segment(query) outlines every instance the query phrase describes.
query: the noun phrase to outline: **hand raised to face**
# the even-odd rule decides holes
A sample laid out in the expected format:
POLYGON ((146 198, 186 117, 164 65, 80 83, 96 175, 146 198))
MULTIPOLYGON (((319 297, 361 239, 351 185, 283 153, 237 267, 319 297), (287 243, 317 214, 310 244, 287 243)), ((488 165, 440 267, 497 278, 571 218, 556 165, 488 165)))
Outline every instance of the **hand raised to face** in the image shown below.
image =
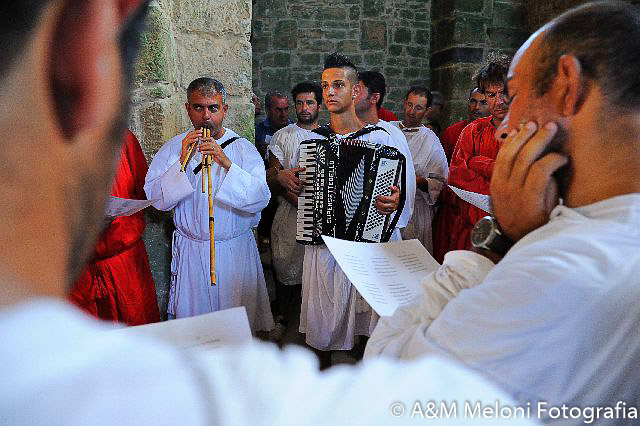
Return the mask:
POLYGON ((547 223, 551 210, 559 203, 559 186, 552 174, 567 164, 569 160, 567 156, 557 152, 548 152, 549 146, 558 130, 557 123, 550 122, 540 129, 533 121, 517 129, 512 130, 505 139, 495 161, 490 188, 493 213, 503 232, 514 241, 547 223))

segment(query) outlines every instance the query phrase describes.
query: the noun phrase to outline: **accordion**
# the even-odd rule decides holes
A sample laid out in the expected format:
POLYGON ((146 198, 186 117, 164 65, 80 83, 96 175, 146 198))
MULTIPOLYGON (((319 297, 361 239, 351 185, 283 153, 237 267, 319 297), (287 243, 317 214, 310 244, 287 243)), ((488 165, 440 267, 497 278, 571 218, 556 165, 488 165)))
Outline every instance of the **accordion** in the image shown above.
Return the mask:
POLYGON ((393 147, 363 141, 356 138, 376 130, 387 131, 379 127, 368 126, 340 141, 326 125, 313 131, 329 139, 312 139, 301 142, 300 149, 299 166, 306 169, 298 175, 304 187, 298 197, 297 225, 296 240, 300 244, 315 245, 323 244, 321 236, 325 235, 351 241, 374 242, 385 242, 389 240, 401 213, 406 196, 404 185, 406 160, 403 154, 393 147), (395 215, 381 215, 375 207, 377 195, 389 195, 391 185, 400 186, 400 203, 395 215))

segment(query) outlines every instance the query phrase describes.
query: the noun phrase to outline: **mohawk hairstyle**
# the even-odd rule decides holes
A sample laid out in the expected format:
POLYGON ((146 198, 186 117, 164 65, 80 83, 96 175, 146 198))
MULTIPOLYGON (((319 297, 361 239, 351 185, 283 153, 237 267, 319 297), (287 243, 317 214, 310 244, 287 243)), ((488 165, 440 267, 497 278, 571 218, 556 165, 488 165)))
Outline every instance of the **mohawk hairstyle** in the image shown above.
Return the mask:
POLYGON ((483 95, 486 89, 489 84, 502 84, 506 86, 506 79, 511 59, 509 56, 499 51, 495 51, 488 54, 482 67, 476 71, 473 77, 473 81, 483 95))
POLYGON ((357 84, 358 80, 358 72, 356 67, 353 63, 347 56, 334 52, 328 56, 325 60, 324 66, 323 70, 334 68, 341 68, 345 69, 347 77, 352 84, 357 84))

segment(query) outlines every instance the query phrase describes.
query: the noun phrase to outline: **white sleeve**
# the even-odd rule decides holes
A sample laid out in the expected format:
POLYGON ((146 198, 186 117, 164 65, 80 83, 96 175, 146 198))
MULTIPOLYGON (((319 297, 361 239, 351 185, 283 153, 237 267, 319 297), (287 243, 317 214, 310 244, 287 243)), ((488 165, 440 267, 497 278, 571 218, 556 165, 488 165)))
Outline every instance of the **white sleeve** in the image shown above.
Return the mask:
POLYGON ((406 174, 406 178, 404 183, 405 187, 406 198, 404 207, 397 225, 397 228, 404 228, 408 223, 413 213, 415 198, 416 186, 415 171, 412 157, 405 140, 406 149, 403 149, 402 152, 405 156, 406 162, 405 161, 406 174))
MULTIPOLYGON (((455 424, 493 424, 497 419, 465 418, 464 401, 481 401, 485 404, 494 404, 497 400, 503 405, 513 404, 509 397, 475 374, 447 360, 433 357, 407 362, 380 359, 364 362, 357 366, 334 367, 324 372, 319 371, 316 359, 311 352, 291 346, 279 352, 275 345, 255 342, 254 346, 220 350, 202 355, 203 371, 207 372, 205 379, 211 391, 211 403, 208 407, 216 424, 237 426, 254 425, 332 425, 347 424, 368 425, 413 424, 421 418, 415 408, 416 401, 421 401, 421 411, 426 412, 427 401, 439 401, 458 402, 454 408, 456 420, 446 419, 428 419, 429 425, 455 424)), ((503 419, 504 424, 533 424, 527 419, 503 419)))
POLYGON ((396 228, 404 228, 408 223, 413 213, 413 207, 415 199, 416 186, 415 171, 412 156, 407 143, 406 138, 402 132, 392 125, 388 129, 390 142, 387 145, 394 147, 400 151, 405 157, 405 171, 406 175, 405 180, 403 183, 405 191, 406 197, 403 209, 400 217, 396 226, 396 228))
POLYGON ((431 351, 431 343, 427 337, 427 331, 433 320, 437 318, 449 301, 457 296, 462 290, 474 287, 483 281, 494 265, 490 260, 483 256, 473 252, 460 250, 447 253, 443 263, 436 271, 426 277, 422 283, 422 294, 410 304, 398 307, 392 317, 381 317, 367 344, 365 352, 365 358, 381 355, 404 359, 411 359, 425 354, 431 351))
POLYGON ((221 202, 242 211, 249 213, 257 213, 264 209, 268 203, 271 195, 266 182, 266 174, 263 161, 255 147, 247 141, 239 140, 236 147, 241 150, 242 162, 242 166, 232 162, 230 169, 226 174, 216 195, 216 199, 221 202))
POLYGON ((428 175, 424 177, 428 182, 429 204, 433 206, 436 202, 441 191, 446 184, 448 177, 448 165, 445 153, 437 136, 434 134, 429 136, 429 140, 431 147, 429 157, 427 161, 426 168, 428 175))
POLYGON ((172 141, 169 141, 160 149, 154 157, 145 178, 144 190, 148 200, 159 200, 152 204, 156 209, 167 211, 172 209, 182 200, 194 192, 195 190, 184 172, 179 171, 181 166, 178 155, 172 151, 172 141))
MULTIPOLYGON (((271 142, 268 147, 268 151, 270 151, 278 160, 283 167, 285 167, 285 160, 284 162, 285 155, 281 145, 282 145, 282 141, 285 137, 286 133, 279 130, 274 134, 271 142)), ((283 130, 285 129, 280 129, 283 130)))

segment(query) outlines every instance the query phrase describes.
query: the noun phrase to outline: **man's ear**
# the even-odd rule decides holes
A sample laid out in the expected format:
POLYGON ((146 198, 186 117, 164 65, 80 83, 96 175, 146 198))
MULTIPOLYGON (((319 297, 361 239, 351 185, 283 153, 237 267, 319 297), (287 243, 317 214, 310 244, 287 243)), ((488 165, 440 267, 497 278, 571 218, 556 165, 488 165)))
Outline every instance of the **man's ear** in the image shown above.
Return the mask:
POLYGON ((556 76, 550 91, 553 103, 556 107, 558 112, 563 116, 568 116, 575 115, 580 108, 585 94, 584 78, 581 65, 578 59, 574 56, 566 53, 559 58, 556 71, 556 76))
POLYGON ((49 71, 50 91, 59 129, 67 139, 71 139, 85 127, 95 127, 97 123, 104 123, 119 108, 122 74, 122 69, 118 43, 120 26, 128 19, 130 15, 142 2, 138 0, 84 0, 82 1, 65 1, 55 20, 53 37, 50 44, 49 59, 50 67, 49 71))
POLYGON ((377 105, 378 100, 379 102, 380 97, 380 93, 373 93, 370 98, 370 103, 374 104, 372 105, 377 105))
POLYGON ((359 95, 361 90, 361 86, 359 82, 358 82, 352 85, 352 99, 354 99, 359 95))
POLYGON ((224 103, 226 104, 223 104, 223 112, 226 114, 228 111, 228 104, 224 103))

